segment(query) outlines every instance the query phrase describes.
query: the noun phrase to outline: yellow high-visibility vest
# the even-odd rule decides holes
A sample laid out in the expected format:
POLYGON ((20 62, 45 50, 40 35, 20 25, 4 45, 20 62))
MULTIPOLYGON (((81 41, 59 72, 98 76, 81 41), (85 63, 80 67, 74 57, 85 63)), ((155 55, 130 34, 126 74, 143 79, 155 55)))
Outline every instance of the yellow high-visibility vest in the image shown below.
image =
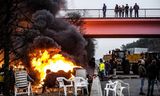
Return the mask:
POLYGON ((0 75, 0 82, 4 82, 4 72, 1 72, 0 75))
POLYGON ((104 63, 100 63, 99 66, 99 70, 101 71, 105 70, 105 64, 104 63))

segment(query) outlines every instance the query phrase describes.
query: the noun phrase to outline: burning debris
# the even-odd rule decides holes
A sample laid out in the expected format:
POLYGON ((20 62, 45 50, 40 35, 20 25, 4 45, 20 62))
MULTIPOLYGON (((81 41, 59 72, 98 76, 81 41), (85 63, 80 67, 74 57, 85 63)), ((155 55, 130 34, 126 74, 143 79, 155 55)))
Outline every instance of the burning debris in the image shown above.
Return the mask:
POLYGON ((40 75, 40 81, 43 81, 45 79, 46 73, 47 70, 51 70, 56 76, 62 76, 64 72, 68 74, 68 76, 66 74, 65 78, 67 76, 67 78, 70 78, 72 76, 73 68, 78 67, 79 66, 75 66, 77 65, 71 61, 73 60, 68 59, 70 58, 65 57, 61 54, 57 53, 54 52, 53 54, 48 52, 49 51, 45 50, 42 53, 42 50, 40 50, 36 52, 31 54, 31 62, 33 70, 37 71, 40 75), (61 73, 59 72, 61 72, 60 70, 65 71, 61 73))
POLYGON ((42 81, 45 77, 45 73, 47 69, 49 69, 53 72, 58 72, 63 69, 64 73, 69 74, 68 76, 72 76, 71 72, 72 73, 73 68, 77 66, 82 66, 83 68, 87 62, 87 53, 85 47, 86 49, 87 42, 80 33, 78 29, 74 26, 69 23, 64 19, 55 17, 57 14, 62 7, 65 7, 65 0, 18 0, 19 3, 16 5, 20 8, 16 8, 19 10, 14 13, 18 15, 16 22, 15 20, 15 25, 17 25, 14 32, 13 31, 14 36, 11 36, 11 40, 12 44, 11 53, 15 53, 10 56, 12 60, 17 60, 17 62, 12 63, 17 66, 20 62, 24 65, 24 67, 28 69, 31 75, 31 76, 35 78, 37 82, 42 81), (20 11, 22 13, 19 15, 20 11), (32 20, 27 20, 30 19, 32 20))
POLYGON ((30 50, 32 50, 37 51, 38 48, 41 51, 35 52, 37 54, 35 54, 31 51, 30 54, 32 54, 31 59, 31 69, 35 70, 36 71, 40 74, 40 81, 41 81, 45 78, 46 74, 45 73, 47 69, 49 69, 53 72, 57 72, 60 70, 64 70, 62 71, 67 72, 71 71, 72 73, 73 68, 77 66, 78 62, 79 64, 83 64, 82 60, 80 58, 86 55, 85 48, 85 47, 87 43, 83 37, 77 30, 73 25, 71 25, 67 22, 62 19, 58 19, 53 16, 49 11, 45 10, 40 10, 33 14, 33 18, 34 22, 32 29, 37 30, 37 32, 40 32, 40 35, 39 35, 33 39, 33 43, 31 43, 32 48, 31 46, 30 50), (59 52, 53 51, 48 52, 48 49, 55 50, 55 49, 59 52), (73 58, 68 59, 68 56, 73 58), (44 51, 42 53, 42 50, 46 50, 44 51), (65 54, 70 54, 68 55, 63 55, 65 54))

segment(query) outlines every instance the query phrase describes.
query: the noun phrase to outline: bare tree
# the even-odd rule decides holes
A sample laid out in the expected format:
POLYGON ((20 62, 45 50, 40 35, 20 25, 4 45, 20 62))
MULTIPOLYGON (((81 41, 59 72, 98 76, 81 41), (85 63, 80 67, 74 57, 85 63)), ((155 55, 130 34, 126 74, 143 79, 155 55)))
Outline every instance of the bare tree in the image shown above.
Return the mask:
MULTIPOLYGON (((70 23, 74 25, 79 29, 80 29, 81 34, 84 35, 85 34, 85 30, 84 25, 85 24, 82 18, 81 19, 81 15, 77 12, 70 12, 72 13, 68 13, 67 16, 68 18, 67 19, 70 23)), ((86 59, 88 64, 91 59, 92 58, 94 57, 95 53, 95 42, 94 44, 95 39, 93 38, 89 38, 85 37, 86 41, 88 42, 86 48, 85 47, 87 54, 86 59)))

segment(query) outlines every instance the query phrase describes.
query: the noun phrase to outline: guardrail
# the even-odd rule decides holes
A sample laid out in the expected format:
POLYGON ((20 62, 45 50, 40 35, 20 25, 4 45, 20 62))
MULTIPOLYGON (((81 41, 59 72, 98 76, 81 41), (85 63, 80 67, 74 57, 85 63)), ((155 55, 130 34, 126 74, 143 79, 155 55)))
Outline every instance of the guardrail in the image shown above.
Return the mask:
MULTIPOLYGON (((63 9, 65 10, 61 10, 66 14, 71 12, 75 12, 79 13, 82 17, 83 18, 103 18, 103 14, 102 9, 63 9)), ((139 12, 139 17, 160 17, 160 8, 149 8, 145 9, 140 9, 139 12)), ((109 17, 115 17, 115 14, 114 9, 107 9, 106 14, 106 18, 109 17)), ((134 11, 133 9, 132 16, 133 18, 134 16, 134 11)), ((129 18, 130 16, 130 11, 128 14, 129 18)))

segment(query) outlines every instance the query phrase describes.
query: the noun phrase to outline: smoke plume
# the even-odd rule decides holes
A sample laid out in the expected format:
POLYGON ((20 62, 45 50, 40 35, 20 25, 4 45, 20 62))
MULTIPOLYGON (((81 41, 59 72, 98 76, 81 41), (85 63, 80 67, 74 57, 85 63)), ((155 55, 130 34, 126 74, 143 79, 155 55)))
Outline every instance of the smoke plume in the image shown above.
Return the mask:
POLYGON ((83 37, 78 30, 74 26, 69 24, 68 22, 64 20, 59 18, 55 18, 52 14, 52 13, 46 10, 40 10, 33 14, 34 25, 33 23, 33 29, 37 29, 40 32, 41 36, 37 38, 40 38, 38 39, 44 38, 41 41, 36 39, 36 42, 34 39, 34 45, 41 46, 41 47, 45 45, 41 45, 42 44, 46 43, 48 47, 49 46, 56 45, 58 44, 60 47, 61 45, 62 51, 66 52, 71 55, 78 58, 78 57, 82 57, 80 56, 85 54, 82 53, 84 53, 85 47, 87 43, 83 37), (44 42, 47 41, 49 40, 54 42, 55 43, 44 42), (39 44, 41 44, 40 45, 36 45, 39 44), (48 40, 47 40, 44 39, 48 39, 48 40), (45 38, 44 37, 45 35, 45 38), (40 43, 41 42, 43 43, 40 43))
POLYGON ((66 7, 65 3, 66 5, 66 1, 64 0, 27 0, 27 2, 28 6, 32 8, 32 10, 40 10, 45 9, 49 11, 55 16, 57 13, 61 8, 65 8, 66 7))
MULTIPOLYGON (((86 63, 87 65, 87 55, 86 48, 87 42, 83 37, 79 30, 64 19, 62 18, 57 18, 56 15, 61 8, 66 6, 65 5, 65 0, 26 0, 27 4, 24 4, 27 6, 24 12, 26 12, 26 16, 20 15, 20 16, 24 17, 19 20, 26 20, 24 19, 27 15, 30 19, 31 16, 31 21, 32 21, 29 25, 29 29, 26 28, 19 32, 21 36, 13 37, 12 42, 14 42, 13 44, 13 48, 16 49, 15 53, 19 55, 20 58, 21 56, 22 63, 30 70, 32 70, 31 66, 31 62, 30 53, 37 49, 56 49, 54 48, 60 49, 62 54, 67 57, 72 59, 78 65, 85 66, 86 63), (25 11, 28 10, 27 12, 25 11)), ((37 78, 37 72, 30 71, 33 72, 32 76, 37 78)), ((28 23, 30 22, 26 21, 28 25, 28 23)), ((22 9, 23 11, 23 6, 22 9)))

